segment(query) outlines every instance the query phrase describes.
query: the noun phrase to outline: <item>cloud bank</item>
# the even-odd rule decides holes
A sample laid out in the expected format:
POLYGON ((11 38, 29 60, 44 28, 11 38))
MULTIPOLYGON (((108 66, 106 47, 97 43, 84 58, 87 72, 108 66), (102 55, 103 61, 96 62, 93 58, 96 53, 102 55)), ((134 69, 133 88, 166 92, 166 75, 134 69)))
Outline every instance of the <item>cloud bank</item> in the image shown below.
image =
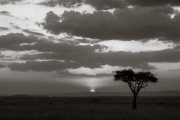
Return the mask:
POLYGON ((180 13, 176 11, 170 7, 161 7, 149 8, 136 7, 132 8, 115 9, 113 13, 110 12, 96 11, 91 14, 89 13, 83 13, 72 11, 65 11, 60 17, 51 11, 46 14, 45 20, 42 24, 46 30, 56 35, 62 33, 66 33, 77 36, 90 38, 104 40, 116 39, 123 40, 146 40, 153 39, 157 38, 161 40, 171 40, 175 42, 180 40, 180 34, 179 36, 180 29, 180 13), (171 18, 170 14, 175 14, 174 18, 171 18))
POLYGON ((180 5, 180 1, 178 0, 51 0, 47 1, 44 1, 38 4, 52 7, 56 7, 54 6, 58 5, 69 8, 76 7, 78 7, 84 4, 90 5, 98 10, 104 10, 116 8, 123 8, 129 6, 135 6, 148 7, 165 6, 178 6, 180 5))

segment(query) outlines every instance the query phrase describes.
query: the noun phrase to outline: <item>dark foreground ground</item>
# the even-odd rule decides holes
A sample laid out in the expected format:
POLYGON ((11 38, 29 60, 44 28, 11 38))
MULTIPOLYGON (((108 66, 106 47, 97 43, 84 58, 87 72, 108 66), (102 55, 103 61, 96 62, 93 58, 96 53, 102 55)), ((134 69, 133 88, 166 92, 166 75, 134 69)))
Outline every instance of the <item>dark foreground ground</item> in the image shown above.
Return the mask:
POLYGON ((0 97, 0 120, 180 120, 180 97, 138 97, 138 110, 132 110, 131 107, 132 97, 74 97, 73 98, 67 97, 29 97, 15 96, 17 97, 0 97))

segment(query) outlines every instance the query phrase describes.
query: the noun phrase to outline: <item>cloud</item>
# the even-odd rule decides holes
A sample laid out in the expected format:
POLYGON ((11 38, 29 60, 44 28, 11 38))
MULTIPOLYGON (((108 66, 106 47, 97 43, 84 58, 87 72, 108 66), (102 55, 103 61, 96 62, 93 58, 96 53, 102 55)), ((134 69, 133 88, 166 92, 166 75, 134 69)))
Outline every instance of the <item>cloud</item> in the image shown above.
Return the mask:
MULTIPOLYGON (((76 57, 76 54, 81 53, 81 55, 86 54, 93 52, 95 52, 95 50, 99 50, 103 49, 103 46, 99 45, 89 46, 91 45, 82 46, 73 44, 66 42, 54 43, 53 41, 49 41, 45 39, 42 39, 35 41, 36 43, 32 45, 26 44, 28 45, 15 45, 8 48, 11 50, 19 51, 30 50, 36 50, 40 52, 52 52, 56 54, 56 53, 62 56, 59 57, 64 58, 62 57, 71 55, 75 57, 76 57)), ((31 40, 34 41, 34 40, 35 39, 31 40)))
POLYGON ((105 46, 97 45, 85 45, 85 46, 73 44, 72 43, 64 42, 55 43, 52 41, 44 39, 39 39, 36 37, 31 35, 27 36, 26 36, 22 34, 15 34, 11 33, 11 34, 0 36, 0 48, 3 49, 17 51, 21 51, 36 50, 39 52, 44 52, 44 53, 36 55, 25 55, 21 58, 19 59, 29 60, 31 60, 25 63, 14 63, 8 66, 13 70, 14 70, 22 69, 22 71, 26 71, 31 70, 38 71, 42 70, 46 71, 46 69, 42 68, 41 70, 38 66, 38 68, 34 67, 39 65, 37 64, 40 64, 40 66, 46 66, 43 64, 51 65, 52 65, 48 71, 52 70, 53 71, 53 67, 54 69, 54 71, 59 70, 63 70, 69 68, 76 68, 83 67, 94 68, 98 68, 102 66, 107 64, 113 66, 130 66, 134 68, 150 69, 154 69, 154 67, 150 66, 146 63, 145 64, 143 60, 134 62, 132 59, 131 54, 134 55, 134 54, 126 52, 112 52, 106 53, 96 52, 96 50, 101 51, 104 47, 105 46), (46 61, 42 62, 38 61, 34 61, 32 60, 37 60, 40 59, 44 59, 46 60, 53 59, 56 61, 49 62, 51 61, 46 61), (64 60, 65 62, 58 62, 58 60, 64 60), (56 63, 58 67, 54 67, 52 66, 55 66, 56 63), (75 61, 73 62, 67 62, 68 61, 75 61), (119 57, 117 59, 117 56, 121 56, 119 57), (127 60, 125 59, 130 59, 132 60, 127 60))
POLYGON ((4 27, 0 27, 0 31, 5 31, 10 30, 8 28, 4 27))
MULTIPOLYGON (((28 61, 25 63, 12 63, 7 66, 12 70, 19 71, 27 72, 25 71, 36 71, 40 72, 45 71, 49 72, 52 71, 64 70, 70 68, 74 68, 74 69, 79 67, 83 67, 83 65, 84 64, 68 61, 61 62, 57 61, 54 60, 54 61, 28 61)), ((86 66, 84 65, 86 67, 90 67, 91 69, 92 65, 88 64, 90 65, 86 65, 86 66)), ((93 64, 95 63, 90 63, 93 64)))
POLYGON ((25 29, 23 31, 29 34, 41 36, 44 36, 44 34, 37 32, 32 31, 25 29))
POLYGON ((112 13, 110 12, 96 11, 91 14, 89 13, 83 13, 72 11, 66 11, 59 17, 51 11, 46 14, 45 22, 42 24, 47 31, 57 35, 64 32, 73 35, 78 36, 98 39, 103 40, 117 39, 124 40, 132 40, 153 39, 158 38, 162 40, 169 40, 178 41, 180 38, 179 31, 180 33, 180 13, 176 11, 169 7, 161 7, 149 8, 135 7, 133 8, 129 8, 117 9, 112 13), (174 13, 178 14, 172 19, 170 15, 174 13))
MULTIPOLYGON (((21 31, 22 30, 24 32, 30 34, 28 35, 41 36, 46 36, 44 34, 39 32, 35 32, 34 29, 25 29, 18 27, 20 26, 15 25, 12 23, 10 23, 11 26, 16 29, 21 31)), ((39 25, 39 27, 40 27, 40 26, 39 25)), ((36 29, 36 31, 37 31, 37 30, 36 29)))
POLYGON ((57 15, 53 13, 55 12, 51 11, 46 14, 46 19, 45 17, 46 24, 47 26, 51 26, 52 28, 56 26, 53 25, 59 24, 58 23, 60 19, 61 18, 57 15))
POLYGON ((180 51, 180 45, 178 45, 173 49, 177 49, 178 50, 179 49, 180 51))
POLYGON ((56 7, 54 6, 58 5, 69 8, 73 7, 77 7, 82 5, 83 1, 84 0, 48 0, 50 1, 45 1, 38 4, 43 5, 51 7, 56 7))
POLYGON ((28 71, 54 71, 65 70, 70 68, 74 68, 74 69, 82 67, 92 68, 99 68, 105 65, 116 66, 136 68, 144 70, 151 70, 156 69, 156 66, 152 66, 148 63, 154 62, 158 63, 165 62, 180 62, 180 57, 178 57, 180 53, 179 49, 168 49, 159 51, 137 52, 136 53, 119 51, 117 52, 96 52, 101 50, 105 47, 100 45, 96 44, 92 46, 90 45, 86 45, 84 46, 62 41, 58 43, 54 43, 53 41, 45 39, 39 39, 34 36, 30 35, 31 36, 26 36, 22 34, 7 34, 9 35, 0 36, 0 48, 3 48, 7 50, 22 51, 35 50, 39 52, 44 52, 35 55, 31 54, 32 55, 24 55, 18 59, 25 60, 28 62, 24 63, 13 63, 8 65, 11 70, 28 71), (38 60, 48 60, 46 61, 36 61, 38 60), (59 60, 64 60, 64 62, 60 62, 59 60))
POLYGON ((7 66, 3 64, 0 64, 0 69, 3 68, 5 68, 7 66))
POLYGON ((73 54, 67 54, 67 55, 55 53, 45 53, 34 55, 26 55, 20 58, 20 59, 27 60, 47 59, 51 59, 60 60, 58 59, 66 60, 70 60, 74 61, 79 64, 79 67, 83 67, 87 66, 91 68, 99 68, 104 65, 117 66, 125 67, 138 68, 144 70, 151 70, 156 69, 156 66, 152 66, 148 64, 152 62, 157 63, 167 62, 172 63, 180 62, 180 57, 178 57, 180 53, 180 51, 175 49, 167 49, 165 50, 158 51, 138 52, 134 53, 130 52, 125 52, 121 51, 117 52, 97 53, 92 52, 87 54, 85 53, 78 52, 75 57, 73 54))
POLYGON ((180 1, 178 0, 148 0, 150 1, 146 0, 127 0, 127 3, 130 5, 134 5, 146 7, 149 6, 164 6, 168 5, 173 6, 179 6, 180 5, 180 1))
POLYGON ((0 4, 2 5, 9 4, 14 4, 23 0, 0 0, 0 4))
POLYGON ((176 71, 180 71, 180 69, 169 69, 169 71, 176 72, 176 71))
POLYGON ((23 34, 18 33, 14 34, 15 33, 11 33, 7 35, 4 35, 0 36, 0 48, 8 50, 20 51, 35 50, 39 51, 40 52, 53 52, 54 54, 58 54, 62 56, 67 56, 70 54, 74 56, 75 58, 76 54, 81 53, 81 55, 90 53, 94 53, 96 49, 97 50, 101 51, 104 47, 103 45, 96 45, 90 46, 92 45, 86 45, 84 46, 78 45, 64 41, 62 41, 58 43, 56 43, 50 40, 44 39, 39 39, 36 37, 32 35, 26 36, 23 34), (26 43, 25 45, 21 45, 24 43, 26 43), (33 43, 33 45, 29 44, 32 43, 33 43))
POLYGON ((71 73, 67 70, 63 71, 59 71, 53 76, 56 77, 79 77, 77 78, 82 77, 97 77, 95 78, 100 77, 105 77, 114 76, 114 73, 102 73, 94 75, 84 74, 77 74, 71 73))
POLYGON ((15 33, 17 34, 11 33, 7 35, 4 35, 0 36, 0 48, 11 50, 16 48, 16 47, 20 46, 21 43, 32 43, 37 41, 38 39, 36 37, 32 36, 27 36, 27 37, 24 35, 20 33, 15 33))
POLYGON ((163 6, 178 6, 180 5, 180 1, 178 0, 85 0, 85 4, 88 4, 92 6, 98 10, 108 9, 117 8, 121 8, 129 6, 135 6, 148 7, 163 6))
POLYGON ((126 0, 85 0, 85 4, 88 4, 92 6, 98 10, 102 10, 116 8, 122 8, 128 5, 127 4, 125 1, 126 0))
MULTIPOLYGON (((141 57, 140 54, 136 53, 125 52, 121 52, 97 53, 90 53, 84 52, 86 53, 79 52, 76 54, 69 54, 67 55, 63 54, 45 53, 40 54, 36 55, 26 55, 19 59, 28 60, 29 60, 47 59, 48 60, 53 59, 57 60, 74 61, 75 64, 77 65, 76 68, 84 67, 93 68, 99 68, 104 65, 117 66, 128 67, 137 68, 145 70, 149 70, 156 69, 156 67, 155 66, 151 66, 146 62, 148 61, 146 57, 145 56, 141 57), (146 58, 145 60, 142 58, 146 58)), ((66 70, 68 68, 67 66, 66 70)))
POLYGON ((45 1, 40 3, 40 5, 44 5, 46 6, 53 7, 57 5, 58 5, 69 8, 82 6, 84 4, 90 5, 98 10, 106 9, 117 8, 121 8, 127 6, 125 2, 123 1, 125 0, 51 0, 49 1, 45 1))
POLYGON ((11 16, 11 14, 7 11, 0 11, 0 15, 11 16))
POLYGON ((167 50, 155 51, 149 52, 147 55, 146 52, 141 52, 141 55, 144 56, 146 57, 142 58, 148 62, 180 62, 180 55, 179 57, 180 52, 179 50, 173 49, 165 49, 167 50))
MULTIPOLYGON (((82 62, 82 61, 69 62, 65 61, 66 62, 52 61, 28 61, 25 63, 14 63, 8 64, 8 66, 11 70, 27 72, 25 71, 36 71, 40 72, 47 71, 58 71, 70 69, 76 69, 81 67, 92 68, 90 69, 99 68, 102 66, 102 63, 97 63, 97 61, 93 61, 93 62, 89 60, 89 61, 82 62)), ((130 67, 135 69, 136 68, 144 70, 152 70, 157 68, 155 66, 151 66, 147 63, 142 63, 138 62, 134 63, 130 63, 130 62, 125 64, 118 62, 120 63, 116 63, 116 65, 123 67, 130 67)), ((109 65, 111 65, 112 64, 110 63, 106 63, 109 65)), ((113 64, 112 66, 115 66, 115 64, 113 64)))
POLYGON ((104 10, 116 8, 123 8, 129 6, 136 6, 147 7, 164 6, 178 6, 180 5, 180 1, 178 0, 147 0, 48 0, 50 1, 45 1, 40 3, 40 5, 44 5, 46 6, 53 7, 57 5, 58 5, 69 8, 81 6, 81 5, 86 4, 91 6, 98 10, 104 10))

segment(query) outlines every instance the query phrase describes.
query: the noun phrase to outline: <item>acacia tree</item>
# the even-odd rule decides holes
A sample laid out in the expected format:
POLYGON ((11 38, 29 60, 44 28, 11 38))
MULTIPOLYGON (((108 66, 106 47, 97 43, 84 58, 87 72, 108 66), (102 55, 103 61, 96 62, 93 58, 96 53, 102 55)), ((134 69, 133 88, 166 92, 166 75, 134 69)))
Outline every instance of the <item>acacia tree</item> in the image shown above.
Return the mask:
POLYGON ((131 108, 135 109, 137 108, 136 103, 137 96, 140 90, 145 87, 148 86, 149 81, 150 82, 154 83, 158 82, 158 80, 155 76, 155 75, 150 72, 139 72, 135 73, 132 69, 127 69, 129 70, 123 69, 125 70, 117 71, 116 70, 116 74, 114 76, 115 79, 113 80, 118 81, 122 81, 128 84, 130 88, 133 93, 134 97, 133 102, 133 107, 131 108))

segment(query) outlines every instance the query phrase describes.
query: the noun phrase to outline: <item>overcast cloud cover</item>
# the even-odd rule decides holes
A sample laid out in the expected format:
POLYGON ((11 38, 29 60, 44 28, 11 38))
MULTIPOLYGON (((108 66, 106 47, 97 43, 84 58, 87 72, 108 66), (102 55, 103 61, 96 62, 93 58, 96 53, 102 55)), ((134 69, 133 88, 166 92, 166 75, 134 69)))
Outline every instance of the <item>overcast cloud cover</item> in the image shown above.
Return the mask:
POLYGON ((114 71, 127 68, 131 68, 137 71, 150 71, 155 74, 160 79, 158 84, 146 88, 150 91, 171 90, 180 90, 177 84, 180 84, 179 78, 180 70, 180 15, 179 8, 180 4, 179 0, 153 0, 149 1, 145 0, 0 0, 0 20, 2 23, 0 26, 0 84, 5 84, 0 94, 51 94, 65 92, 86 92, 92 89, 102 92, 110 92, 129 91, 125 84, 114 82, 113 77, 114 71), (38 85, 41 89, 32 90, 38 85), (27 87, 29 89, 23 89, 27 87))

